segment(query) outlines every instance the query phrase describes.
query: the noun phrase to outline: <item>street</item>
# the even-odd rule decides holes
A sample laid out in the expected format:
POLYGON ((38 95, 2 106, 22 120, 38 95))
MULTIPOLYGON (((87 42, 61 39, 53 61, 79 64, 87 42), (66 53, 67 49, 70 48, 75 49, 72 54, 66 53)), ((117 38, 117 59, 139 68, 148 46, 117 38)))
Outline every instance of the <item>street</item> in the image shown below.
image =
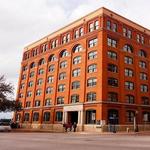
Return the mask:
POLYGON ((124 150, 149 150, 150 148, 150 136, 146 135, 123 135, 113 134, 111 135, 99 134, 91 135, 93 134, 63 133, 12 133, 2 133, 1 131, 0 136, 0 150, 60 150, 68 150, 66 149, 73 150, 124 150))

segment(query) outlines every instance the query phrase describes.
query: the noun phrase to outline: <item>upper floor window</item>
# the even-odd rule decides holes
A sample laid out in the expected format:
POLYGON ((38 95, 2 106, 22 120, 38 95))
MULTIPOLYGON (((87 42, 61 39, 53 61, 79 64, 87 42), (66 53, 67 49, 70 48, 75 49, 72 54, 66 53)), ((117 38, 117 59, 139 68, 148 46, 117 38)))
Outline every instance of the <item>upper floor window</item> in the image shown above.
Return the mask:
POLYGON ((54 81, 54 76, 49 76, 47 80, 48 83, 53 83, 54 81))
POLYGON ((145 43, 145 39, 144 36, 143 36, 139 34, 137 34, 137 42, 143 44, 145 43))
POLYGON ((108 51, 107 54, 109 59, 110 58, 114 60, 117 60, 117 53, 112 51, 108 51))
POLYGON ((93 47, 97 46, 98 40, 99 39, 96 38, 89 40, 88 45, 90 48, 93 47))
POLYGON ((80 68, 76 68, 78 69, 74 69, 72 72, 72 76, 75 77, 80 76, 80 72, 81 72, 80 68))
POLYGON ((35 107, 39 107, 40 105, 40 100, 35 100, 35 107))
POLYGON ((61 59, 62 58, 68 56, 69 54, 67 50, 63 50, 60 54, 61 59))
POLYGON ((51 62, 56 60, 56 58, 54 54, 53 54, 49 56, 48 61, 51 62))
POLYGON ((75 81, 73 82, 72 83, 72 89, 76 89, 80 88, 80 82, 79 81, 75 81))
POLYGON ((82 50, 83 49, 81 45, 78 45, 73 48, 73 53, 81 52, 82 50))
POLYGON ((140 87, 140 91, 143 92, 148 92, 148 86, 144 84, 143 83, 140 87))
POLYGON ((79 102, 79 95, 78 94, 74 94, 72 95, 71 96, 71 103, 75 103, 79 102))
POLYGON ((127 64, 133 64, 133 58, 126 56, 124 58, 124 62, 127 64))
POLYGON ((81 56, 78 56, 73 59, 73 64, 77 64, 81 63, 81 56))
POLYGON ((52 41, 51 47, 52 49, 57 47, 58 45, 58 40, 56 39, 52 41))
POLYGON ((46 90, 46 94, 51 94, 53 91, 53 87, 47 87, 46 90))
POLYGON ((144 96, 142 97, 141 98, 142 104, 145 105, 149 105, 150 103, 149 102, 149 98, 144 96))
POLYGON ((139 50, 138 55, 138 56, 146 58, 147 56, 146 52, 143 50, 139 50))
POLYGON ((126 95, 125 98, 126 102, 130 104, 134 104, 135 103, 135 99, 133 95, 126 95))
POLYGON ((41 89, 37 89, 39 90, 36 90, 36 96, 40 96, 42 93, 41 89))
POLYGON ((45 62, 46 61, 42 58, 39 62, 39 65, 43 65, 45 62))
POLYGON ((116 87, 118 87, 118 79, 110 77, 108 79, 108 85, 116 87))
POLYGON ((38 74, 40 75, 44 74, 44 69, 42 68, 38 70, 38 74))
POLYGON ((55 68, 55 65, 50 65, 48 71, 50 72, 54 72, 55 68))
POLYGON ((107 20, 107 28, 108 30, 112 30, 113 32, 117 32, 117 24, 112 22, 109 20, 107 20))
POLYGON ((33 81, 29 81, 28 86, 28 87, 32 87, 33 85, 33 81))
POLYGON ((125 69, 125 76, 133 77, 134 74, 132 69, 126 68, 125 69))
POLYGON ((29 76, 30 78, 34 76, 34 71, 30 72, 29 76))
POLYGON ((20 83, 20 89, 24 89, 25 85, 23 82, 21 85, 20 83))
POLYGON ((83 27, 76 29, 75 32, 75 38, 79 38, 79 37, 84 35, 84 31, 83 27))
POLYGON ((31 91, 27 91, 27 97, 31 97, 32 96, 32 92, 31 91))
POLYGON ((68 43, 70 40, 70 34, 69 33, 65 35, 64 35, 62 39, 62 44, 68 43))
POLYGON ((123 51, 131 53, 133 53, 133 47, 131 45, 127 44, 125 46, 124 44, 123 51))
POLYGON ((52 104, 52 100, 49 98, 45 100, 45 106, 50 106, 52 104))
POLYGON ((97 82, 97 78, 93 77, 91 79, 90 77, 87 81, 87 86, 90 87, 96 86, 97 82))
POLYGON ((123 30, 123 36, 128 38, 131 39, 132 37, 132 31, 131 30, 124 27, 123 30))
POLYGON ((42 85, 43 81, 43 79, 38 79, 37 81, 37 85, 42 85))
POLYGON ((67 66, 67 61, 64 61, 60 62, 60 68, 66 68, 67 66))
POLYGON ((88 102, 92 101, 96 101, 96 92, 90 92, 88 93, 87 94, 87 100, 88 102))
POLYGON ((57 104, 64 104, 64 97, 61 97, 61 96, 57 98, 57 104))
POLYGON ((23 74, 22 76, 22 80, 25 80, 26 78, 26 74, 23 74))
POLYGON ((107 40, 107 45, 115 48, 117 47, 117 41, 113 39, 108 37, 107 40))
POLYGON ((66 79, 66 72, 63 72, 59 74, 59 80, 63 80, 66 79))
POLYGON ((143 61, 139 61, 139 67, 144 69, 147 68, 146 64, 147 63, 143 61))
POLYGON ((41 48, 41 52, 44 52, 48 50, 48 44, 43 44, 41 48))
POLYGON ((89 32, 91 32, 98 29, 99 27, 99 21, 97 20, 92 22, 89 24, 89 32))
POLYGON ((35 67, 35 62, 32 62, 30 65, 30 67, 31 69, 35 67))
POLYGON ((118 93, 112 92, 108 92, 108 101, 113 102, 117 102, 118 100, 118 93))
POLYGON ((25 71, 29 68, 27 66, 23 66, 22 69, 24 71, 25 71))
POLYGON ((147 80, 148 78, 146 73, 141 72, 140 75, 140 79, 143 80, 147 80))
POLYGON ((33 57, 37 55, 38 53, 38 48, 32 50, 32 55, 33 57))
POLYGON ((116 73, 118 72, 118 67, 116 65, 112 64, 108 64, 107 68, 108 70, 108 71, 116 73))
POLYGON ((88 53, 88 59, 91 60, 97 58, 97 51, 92 51, 88 53))
POLYGON ((96 72, 97 70, 97 65, 96 64, 92 64, 88 66, 88 73, 96 72))
POLYGON ((134 88, 134 83, 129 81, 126 81, 125 84, 125 89, 128 90, 133 90, 134 88))
POLYGON ((65 84, 62 84, 58 85, 58 92, 64 92, 65 90, 65 84))

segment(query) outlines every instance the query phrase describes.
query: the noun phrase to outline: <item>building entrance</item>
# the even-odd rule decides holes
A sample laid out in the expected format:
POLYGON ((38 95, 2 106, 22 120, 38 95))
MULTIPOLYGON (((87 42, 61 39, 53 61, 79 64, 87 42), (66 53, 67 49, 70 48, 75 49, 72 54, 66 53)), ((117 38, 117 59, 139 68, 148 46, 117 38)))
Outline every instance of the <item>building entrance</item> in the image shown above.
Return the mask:
POLYGON ((72 112, 68 112, 68 123, 74 124, 74 122, 78 123, 78 111, 70 111, 72 112))

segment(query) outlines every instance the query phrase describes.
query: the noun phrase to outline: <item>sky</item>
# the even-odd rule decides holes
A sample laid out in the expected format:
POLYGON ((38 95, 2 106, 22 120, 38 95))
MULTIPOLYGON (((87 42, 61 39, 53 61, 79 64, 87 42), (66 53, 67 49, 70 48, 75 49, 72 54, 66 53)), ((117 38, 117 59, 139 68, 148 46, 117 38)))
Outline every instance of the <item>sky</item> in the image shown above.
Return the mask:
POLYGON ((21 61, 24 47, 33 42, 53 32, 75 20, 101 7, 105 7, 147 28, 150 29, 150 19, 149 15, 150 5, 150 0, 0 0, 0 63, 0 76, 5 74, 7 81, 12 83, 15 87, 14 94, 15 98, 17 87, 21 61))

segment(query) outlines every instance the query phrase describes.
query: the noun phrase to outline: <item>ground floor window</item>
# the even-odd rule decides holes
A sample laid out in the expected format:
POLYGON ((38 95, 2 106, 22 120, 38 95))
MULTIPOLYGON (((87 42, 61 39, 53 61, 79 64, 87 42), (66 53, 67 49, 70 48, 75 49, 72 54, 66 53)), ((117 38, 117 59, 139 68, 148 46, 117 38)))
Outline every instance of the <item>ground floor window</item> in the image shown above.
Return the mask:
POLYGON ((62 111, 58 111, 56 112, 56 116, 55 120, 58 121, 62 121, 63 116, 63 112, 62 111))
POLYGON ((24 121, 29 121, 29 113, 25 113, 24 117, 24 121))
POLYGON ((143 112, 143 120, 146 124, 146 122, 150 122, 150 112, 145 112, 147 111, 143 112))
POLYGON ((96 110, 87 110, 86 113, 86 124, 95 124, 96 122, 96 110))
POLYGON ((43 119, 43 121, 47 122, 45 121, 50 121, 50 112, 44 112, 43 119))
POLYGON ((16 121, 20 121, 21 117, 21 115, 20 114, 16 114, 16 121))
POLYGON ((39 114, 40 113, 36 112, 34 113, 33 114, 33 121, 38 121, 39 119, 39 114))
POLYGON ((111 110, 108 110, 108 123, 111 124, 119 124, 119 115, 118 110, 113 109, 109 109, 111 110))
POLYGON ((135 112, 136 111, 128 110, 126 113, 127 122, 134 122, 135 112))

